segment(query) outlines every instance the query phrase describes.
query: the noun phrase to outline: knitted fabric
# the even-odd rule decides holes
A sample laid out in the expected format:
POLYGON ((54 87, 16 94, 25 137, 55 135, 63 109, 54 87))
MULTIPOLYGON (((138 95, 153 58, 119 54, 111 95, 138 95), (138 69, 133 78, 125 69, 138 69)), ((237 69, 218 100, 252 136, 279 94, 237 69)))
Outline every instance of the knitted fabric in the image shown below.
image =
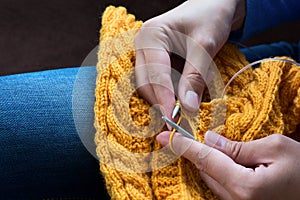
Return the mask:
MULTIPOLYGON (((100 159, 100 169, 105 179, 107 189, 112 199, 217 199, 201 179, 198 169, 189 161, 181 157, 167 166, 153 171, 135 172, 136 166, 148 168, 142 163, 149 163, 149 159, 155 163, 160 162, 161 158, 144 156, 132 159, 126 156, 127 152, 145 154, 162 148, 155 140, 155 135, 161 131, 160 126, 156 129, 151 126, 160 117, 153 114, 148 103, 138 95, 134 88, 134 76, 133 69, 135 65, 135 53, 133 43, 133 36, 143 23, 135 20, 134 16, 127 13, 125 8, 109 6, 103 14, 97 68, 98 74, 95 93, 96 100, 95 105, 95 123, 96 131, 95 142, 97 147, 96 152, 100 159), (143 137, 131 134, 138 131, 143 137), (126 125, 134 123, 127 128, 126 125)), ((198 141, 203 141, 206 130, 211 129, 232 140, 241 141, 248 141, 258 139, 275 133, 284 134, 289 136, 296 133, 300 123, 300 68, 292 64, 279 61, 263 62, 260 67, 254 70, 249 69, 242 73, 229 85, 224 98, 210 101, 208 96, 201 105, 196 128, 193 132, 198 141), (225 122, 220 124, 214 114, 225 103, 226 107, 225 122)), ((239 70, 248 64, 243 55, 232 45, 225 45, 214 59, 225 84, 239 70)))

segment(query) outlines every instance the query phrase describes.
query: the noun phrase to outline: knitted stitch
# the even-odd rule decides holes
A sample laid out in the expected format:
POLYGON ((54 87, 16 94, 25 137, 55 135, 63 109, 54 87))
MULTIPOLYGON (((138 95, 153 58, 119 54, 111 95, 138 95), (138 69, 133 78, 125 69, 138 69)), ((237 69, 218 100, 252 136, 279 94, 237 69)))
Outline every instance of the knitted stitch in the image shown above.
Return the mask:
MULTIPOLYGON (((127 13, 125 8, 109 6, 105 11, 102 17, 102 27, 100 33, 100 45, 97 68, 98 74, 95 93, 96 100, 95 105, 95 125, 96 131, 95 142, 97 147, 96 152, 100 159, 100 169, 105 179, 107 189, 112 199, 217 199, 200 178, 199 170, 189 161, 181 157, 171 164, 165 167, 151 172, 147 171, 149 159, 153 166, 164 159, 156 156, 150 157, 145 156, 137 157, 129 157, 127 152, 145 154, 158 150, 162 147, 155 141, 155 134, 159 133, 162 129, 159 118, 144 99, 138 95, 134 88, 134 74, 132 70, 135 65, 135 54, 133 44, 133 36, 143 23, 135 20, 134 16, 127 13), (144 169, 145 173, 136 173, 137 167, 144 169)), ((263 62, 260 67, 254 70, 248 69, 237 77, 230 85, 224 98, 210 101, 208 96, 206 101, 201 104, 199 115, 195 118, 190 118, 187 114, 183 116, 192 124, 197 121, 193 131, 198 141, 203 141, 206 130, 211 129, 232 140, 241 141, 248 141, 258 139, 274 133, 284 134, 289 136, 296 133, 300 123, 300 69, 293 64, 280 61, 263 62), (217 114, 226 104, 225 123, 220 123, 222 116, 217 114)), ((232 45, 225 45, 214 59, 225 84, 239 70, 248 64, 243 55, 232 45)))

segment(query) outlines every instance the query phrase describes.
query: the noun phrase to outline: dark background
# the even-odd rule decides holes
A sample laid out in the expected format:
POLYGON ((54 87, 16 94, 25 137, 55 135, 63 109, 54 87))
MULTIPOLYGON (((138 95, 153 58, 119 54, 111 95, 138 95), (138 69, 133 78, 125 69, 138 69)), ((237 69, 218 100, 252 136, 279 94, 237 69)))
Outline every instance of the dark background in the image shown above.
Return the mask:
MULTIPOLYGON (((98 43, 101 16, 106 6, 111 5, 119 6, 120 5, 125 6, 129 12, 136 15, 136 18, 144 21, 152 17, 162 13, 180 4, 184 0, 150 0, 146 1, 142 0, 132 0, 128 1, 122 0, 106 0, 102 1, 98 0, 38 0, 0 0, 0 75, 12 74, 25 72, 36 71, 58 68, 80 66, 86 56, 98 43)), ((296 29, 294 24, 271 30, 272 36, 261 34, 258 38, 250 40, 247 45, 286 39, 293 41, 297 38, 300 32, 299 22, 296 29)))
POLYGON ((120 1, 106 0, 104 1, 96 0, 0 0, 0 75, 42 70, 66 67, 80 66, 85 57, 98 43, 101 16, 106 6, 111 5, 117 6, 122 5, 128 8, 128 12, 136 15, 139 20, 145 20, 162 13, 183 2, 182 0, 162 1, 146 1, 140 0, 120 1))

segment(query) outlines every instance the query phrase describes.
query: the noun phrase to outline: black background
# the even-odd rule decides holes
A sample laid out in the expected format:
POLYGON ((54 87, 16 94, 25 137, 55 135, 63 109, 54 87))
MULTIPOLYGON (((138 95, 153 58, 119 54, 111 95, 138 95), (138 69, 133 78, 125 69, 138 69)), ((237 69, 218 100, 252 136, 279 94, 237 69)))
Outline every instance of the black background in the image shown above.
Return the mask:
POLYGON ((121 5, 126 7, 130 13, 135 14, 137 18, 144 21, 154 16, 162 13, 180 4, 183 0, 163 1, 144 1, 138 0, 120 1, 81 0, 0 0, 0 75, 42 70, 58 68, 79 66, 85 57, 98 43, 101 16, 106 6, 111 5, 117 6, 121 5))
MULTIPOLYGON (((26 72, 58 68, 80 66, 83 60, 87 55, 98 43, 101 16, 106 6, 111 5, 120 6, 125 6, 130 13, 134 14, 136 18, 144 21, 150 18, 160 14, 180 4, 184 0, 150 0, 146 1, 142 0, 132 0, 128 1, 122 0, 49 0, 0 0, 0 75, 12 74, 26 72)), ((300 32, 299 23, 295 23, 269 31, 271 34, 262 34, 254 39, 251 39, 247 44, 254 44, 279 40, 283 39, 293 41, 297 39, 300 32)))

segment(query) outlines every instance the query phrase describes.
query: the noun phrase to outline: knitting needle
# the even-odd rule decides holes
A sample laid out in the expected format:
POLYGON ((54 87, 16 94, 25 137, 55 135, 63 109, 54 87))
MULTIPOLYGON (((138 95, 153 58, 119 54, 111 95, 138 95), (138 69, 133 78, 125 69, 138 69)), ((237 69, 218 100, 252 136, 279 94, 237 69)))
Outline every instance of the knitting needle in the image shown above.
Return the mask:
POLYGON ((162 116, 162 119, 172 127, 178 131, 178 132, 182 134, 186 137, 194 140, 194 136, 184 129, 169 119, 165 116, 162 116))

